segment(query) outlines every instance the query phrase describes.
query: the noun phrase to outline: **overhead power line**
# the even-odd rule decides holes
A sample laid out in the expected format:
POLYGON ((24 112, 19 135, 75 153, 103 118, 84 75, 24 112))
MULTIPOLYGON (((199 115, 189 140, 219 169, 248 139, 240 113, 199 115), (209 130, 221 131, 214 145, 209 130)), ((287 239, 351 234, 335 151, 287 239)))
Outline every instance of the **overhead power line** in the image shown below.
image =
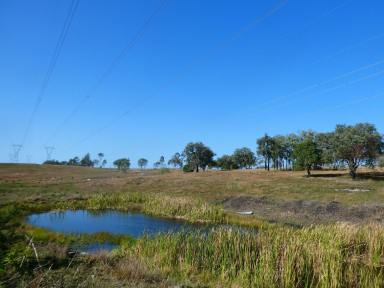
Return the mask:
POLYGON ((121 62, 124 57, 131 49, 135 47, 139 40, 143 37, 145 33, 148 29, 151 23, 155 17, 166 4, 168 0, 162 0, 156 8, 140 27, 138 30, 116 57, 112 61, 109 65, 101 74, 85 95, 75 106, 59 125, 55 128, 53 132, 46 142, 53 141, 58 134, 65 126, 69 122, 72 117, 74 117, 81 108, 94 94, 97 90, 110 75, 114 70, 121 62))
MULTIPOLYGON (((262 15, 255 18, 244 26, 239 29, 231 38, 221 42, 212 49, 199 61, 194 61, 192 65, 187 67, 182 73, 178 73, 178 76, 173 79, 170 84, 182 79, 190 69, 191 70, 198 63, 203 64, 211 59, 211 56, 217 54, 218 51, 223 49, 229 46, 232 42, 236 40, 245 33, 257 26, 273 15, 287 4, 289 0, 283 0, 278 2, 262 15)), ((83 138, 77 143, 81 143, 93 137, 114 125, 116 123, 127 116, 148 101, 155 97, 157 95, 151 94, 136 105, 130 109, 125 111, 113 119, 97 129, 92 132, 83 138)), ((72 144, 70 147, 74 146, 76 144, 72 144)))
POLYGON ((33 107, 32 112, 27 123, 27 125, 22 138, 21 146, 24 146, 35 117, 35 116, 44 96, 47 88, 50 81, 58 60, 62 50, 63 45, 66 39, 76 11, 79 4, 80 0, 72 0, 69 7, 68 11, 57 42, 53 53, 46 73, 44 77, 33 107))
POLYGON ((352 100, 338 105, 334 105, 323 107, 319 107, 319 108, 308 112, 314 113, 318 112, 322 112, 335 110, 346 107, 350 106, 363 102, 370 100, 376 99, 376 98, 384 96, 384 93, 382 92, 380 93, 369 96, 366 96, 353 99, 352 100))
MULTIPOLYGON (((348 81, 344 83, 328 88, 313 94, 306 95, 300 100, 307 99, 317 97, 324 94, 334 91, 338 89, 351 86, 357 83, 359 83, 378 76, 384 75, 384 69, 383 69, 376 72, 374 72, 356 79, 351 81, 348 81)), ((287 102, 280 104, 282 105, 274 106, 276 107, 274 108, 283 106, 290 102, 290 101, 285 101, 287 102)), ((290 100, 292 101, 293 99, 290 100)))
MULTIPOLYGON (((340 80, 357 73, 380 65, 384 64, 384 60, 379 60, 381 61, 376 61, 356 68, 321 82, 315 83, 299 89, 295 91, 288 94, 272 98, 262 103, 258 107, 258 109, 266 109, 269 107, 276 107, 272 104, 280 103, 284 100, 292 100, 294 96, 302 94, 312 90, 320 88, 338 80, 340 80)), ((335 87, 344 86, 344 84, 335 87)), ((367 76, 371 77, 371 73, 367 76)), ((359 81, 364 80, 365 76, 364 79, 360 79, 359 81)), ((351 85, 356 82, 352 82, 351 85)), ((376 75, 376 73, 373 74, 376 75)))
POLYGON ((337 51, 330 55, 329 55, 322 57, 319 58, 311 63, 311 65, 315 65, 327 60, 334 58, 343 54, 349 51, 372 41, 378 40, 383 38, 384 37, 384 33, 380 33, 365 39, 355 42, 354 43, 343 47, 337 51))

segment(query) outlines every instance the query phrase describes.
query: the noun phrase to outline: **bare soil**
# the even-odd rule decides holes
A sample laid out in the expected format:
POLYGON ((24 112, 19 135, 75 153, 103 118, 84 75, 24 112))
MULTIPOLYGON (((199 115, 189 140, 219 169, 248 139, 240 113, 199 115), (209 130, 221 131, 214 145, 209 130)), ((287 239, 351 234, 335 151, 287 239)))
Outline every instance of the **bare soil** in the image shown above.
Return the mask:
POLYGON ((288 201, 280 200, 273 200, 265 197, 236 196, 225 199, 222 203, 225 209, 232 212, 247 211, 252 211, 255 216, 274 222, 280 222, 303 225, 339 222, 348 222, 357 223, 374 222, 384 224, 384 205, 367 204, 348 206, 336 201, 322 202, 315 200, 292 200, 288 201))

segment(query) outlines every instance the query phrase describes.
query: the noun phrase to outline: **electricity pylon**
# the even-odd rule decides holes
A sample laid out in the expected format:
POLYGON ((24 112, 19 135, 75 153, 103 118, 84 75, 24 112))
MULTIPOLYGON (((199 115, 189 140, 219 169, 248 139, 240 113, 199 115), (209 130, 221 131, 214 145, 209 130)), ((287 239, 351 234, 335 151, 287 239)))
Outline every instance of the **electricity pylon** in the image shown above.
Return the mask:
POLYGON ((12 157, 13 155, 12 159, 13 157, 12 161, 15 163, 18 163, 19 161, 19 154, 23 146, 19 144, 13 144, 12 147, 13 152, 12 157))
POLYGON ((50 146, 46 146, 45 148, 47 156, 47 160, 46 158, 47 161, 51 160, 51 157, 53 152, 55 148, 56 147, 50 146))

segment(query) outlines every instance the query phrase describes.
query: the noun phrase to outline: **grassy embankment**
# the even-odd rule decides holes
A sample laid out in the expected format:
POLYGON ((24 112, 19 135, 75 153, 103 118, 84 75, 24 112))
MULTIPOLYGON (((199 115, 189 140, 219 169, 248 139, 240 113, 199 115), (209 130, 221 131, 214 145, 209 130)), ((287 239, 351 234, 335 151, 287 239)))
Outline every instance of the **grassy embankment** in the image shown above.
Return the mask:
MULTIPOLYGON (((267 287, 281 286, 290 287, 352 287, 383 287, 384 229, 377 225, 359 226, 351 224, 321 225, 298 229, 266 224, 255 217, 244 218, 225 213, 220 206, 214 204, 228 197, 242 195, 259 197, 263 196, 278 201, 298 200, 339 201, 345 205, 356 205, 384 201, 384 190, 381 182, 373 179, 353 181, 346 176, 309 178, 301 177, 302 173, 253 171, 213 172, 197 174, 183 174, 178 171, 148 171, 144 173, 133 171, 125 174, 110 170, 63 167, 1 165, 0 170, 0 197, 2 205, 0 213, 2 249, 1 256, 4 286, 17 284, 22 286, 49 287, 62 285, 69 287, 78 285, 98 287, 115 286, 170 286, 178 283, 214 286, 214 284, 267 287), (21 219, 27 212, 59 208, 124 209, 139 209, 152 215, 183 218, 190 221, 208 221, 246 224, 261 227, 257 235, 219 230, 207 236, 178 234, 160 236, 155 239, 143 238, 136 242, 122 236, 112 240, 124 245, 114 254, 94 256, 68 256, 66 248, 72 241, 89 241, 85 235, 80 239, 26 226, 21 219), (336 189, 346 188, 368 188, 368 193, 335 193, 336 189), (38 262, 33 248, 26 239, 26 235, 33 241, 39 254, 38 262)), ((108 235, 97 235, 98 240, 110 239, 108 235)))

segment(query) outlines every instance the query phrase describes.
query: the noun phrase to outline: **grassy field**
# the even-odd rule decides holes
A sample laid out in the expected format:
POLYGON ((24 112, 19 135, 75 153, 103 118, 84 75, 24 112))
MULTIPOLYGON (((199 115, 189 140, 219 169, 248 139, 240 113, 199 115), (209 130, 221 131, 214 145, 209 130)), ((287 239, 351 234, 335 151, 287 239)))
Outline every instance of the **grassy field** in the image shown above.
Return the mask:
MULTIPOLYGON (((313 177, 304 177, 305 172, 267 171, 210 171, 198 173, 186 173, 167 169, 121 172, 115 170, 78 167, 0 164, 1 279, 4 287, 172 287, 179 285, 186 287, 331 287, 383 287, 384 231, 381 220, 384 215, 384 179, 382 171, 361 170, 358 180, 352 180, 345 171, 315 171, 313 177), (68 208, 140 210, 146 213, 164 217, 180 218, 193 222, 227 223, 253 226, 259 229, 257 235, 218 229, 208 236, 189 234, 162 235, 155 239, 145 238, 135 241, 127 237, 116 237, 112 240, 122 246, 116 252, 97 255, 68 255, 68 245, 75 241, 90 241, 87 237, 80 239, 31 227, 24 223, 23 217, 32 211, 68 208), (240 210, 253 210, 254 216, 240 216, 234 213, 240 210), (37 249, 39 256, 38 262, 33 247, 37 249)), ((112 239, 111 235, 90 235, 92 239, 112 239)))

